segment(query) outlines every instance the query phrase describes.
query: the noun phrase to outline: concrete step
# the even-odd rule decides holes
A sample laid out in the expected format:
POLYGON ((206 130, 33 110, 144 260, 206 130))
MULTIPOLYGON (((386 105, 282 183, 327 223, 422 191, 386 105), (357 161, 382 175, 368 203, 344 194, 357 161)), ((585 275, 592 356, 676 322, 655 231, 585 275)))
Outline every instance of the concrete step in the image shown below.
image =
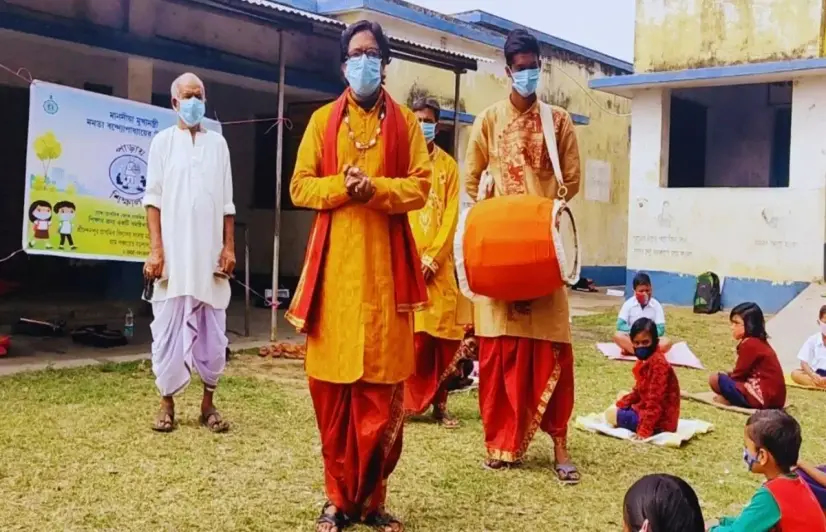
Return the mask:
POLYGON ((826 304, 826 286, 814 282, 802 292, 777 314, 767 321, 767 329, 770 343, 776 351, 784 370, 788 372, 799 367, 799 363, 796 357, 801 346, 807 338, 818 331, 817 320, 820 307, 826 304))

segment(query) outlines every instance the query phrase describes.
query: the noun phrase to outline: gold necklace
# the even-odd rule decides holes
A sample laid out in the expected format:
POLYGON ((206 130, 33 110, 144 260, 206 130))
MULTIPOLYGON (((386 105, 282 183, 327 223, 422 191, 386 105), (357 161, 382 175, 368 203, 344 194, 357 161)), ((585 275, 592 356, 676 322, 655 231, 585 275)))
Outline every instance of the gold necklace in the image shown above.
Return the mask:
POLYGON ((349 120, 349 111, 347 111, 343 119, 348 129, 348 136, 354 143, 357 150, 365 151, 375 146, 381 133, 381 127, 386 114, 385 106, 383 104, 379 115, 379 123, 376 129, 375 136, 369 140, 369 142, 365 144, 356 139, 349 120))

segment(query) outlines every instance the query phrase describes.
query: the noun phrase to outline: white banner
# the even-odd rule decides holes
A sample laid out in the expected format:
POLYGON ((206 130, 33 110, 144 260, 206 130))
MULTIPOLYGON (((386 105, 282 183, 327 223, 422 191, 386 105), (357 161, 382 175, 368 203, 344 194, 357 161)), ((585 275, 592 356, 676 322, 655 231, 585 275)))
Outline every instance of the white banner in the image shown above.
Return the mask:
MULTIPOLYGON (((36 80, 31 84, 22 247, 29 253, 88 259, 143 261, 148 252, 148 238, 142 201, 146 186, 147 156, 152 138, 158 131, 177 124, 177 114, 171 110, 36 80)), ((205 128, 221 132, 219 122, 204 120, 205 128)))

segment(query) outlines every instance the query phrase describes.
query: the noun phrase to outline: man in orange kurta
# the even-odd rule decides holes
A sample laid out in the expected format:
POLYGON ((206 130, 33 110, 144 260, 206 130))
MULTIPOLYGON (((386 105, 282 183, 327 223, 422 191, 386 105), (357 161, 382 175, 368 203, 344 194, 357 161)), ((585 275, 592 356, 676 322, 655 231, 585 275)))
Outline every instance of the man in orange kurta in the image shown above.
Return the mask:
POLYGON ((317 210, 301 278, 286 318, 307 336, 306 369, 321 438, 328 501, 315 527, 320 532, 336 532, 357 521, 391 532, 403 530, 401 523, 384 511, 386 483, 401 454, 403 415, 403 383, 413 372, 413 312, 427 303, 427 292, 406 213, 424 206, 430 186, 430 163, 424 138, 414 113, 394 102, 381 86, 385 68, 390 59, 390 45, 379 24, 363 21, 346 28, 342 38, 342 64, 349 87, 337 101, 318 110, 310 119, 300 146, 290 190, 294 205, 317 210))
POLYGON ((456 373, 456 366, 462 355, 459 348, 465 333, 457 318, 458 303, 460 297, 455 275, 452 245, 458 219, 459 199, 459 187, 458 166, 453 158, 435 144, 441 110, 437 100, 427 98, 414 102, 413 110, 420 122, 430 155, 432 166, 430 191, 426 205, 422 209, 409 213, 410 223, 421 259, 421 267, 428 289, 429 303, 427 308, 416 312, 414 323, 415 335, 414 339, 416 367, 414 374, 405 382, 405 411, 407 415, 422 415, 432 404, 434 417, 443 427, 454 428, 460 424, 446 409, 448 395, 447 380, 456 373))
MULTIPOLYGON (((561 482, 578 483, 581 477, 567 452, 567 428, 574 404, 573 358, 567 293, 564 287, 549 296, 531 302, 513 302, 487 300, 475 303, 475 331, 479 341, 480 380, 479 397, 488 455, 486 466, 493 469, 501 469, 521 461, 536 431, 540 429, 552 435, 554 446, 554 469, 561 482)), ((465 190, 472 201, 493 195, 531 194, 556 198, 559 189, 544 136, 536 91, 541 69, 538 43, 533 35, 517 29, 508 36, 505 47, 508 75, 514 83, 510 97, 492 106, 478 116, 471 133, 466 159, 465 190), (480 190, 480 180, 485 171, 493 178, 491 190, 480 190)), ((570 116, 564 109, 553 107, 552 112, 562 177, 567 193, 563 190, 564 199, 569 200, 579 191, 580 161, 576 137, 570 116)))

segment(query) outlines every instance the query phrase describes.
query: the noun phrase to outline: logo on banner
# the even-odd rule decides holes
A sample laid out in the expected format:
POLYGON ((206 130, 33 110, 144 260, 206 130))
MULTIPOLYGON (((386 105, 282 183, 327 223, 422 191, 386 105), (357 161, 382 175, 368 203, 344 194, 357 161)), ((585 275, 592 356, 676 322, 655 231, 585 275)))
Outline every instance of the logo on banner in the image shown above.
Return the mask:
POLYGON ((46 113, 50 115, 54 115, 59 111, 59 107, 57 103, 50 94, 48 99, 43 103, 43 108, 46 113))
POLYGON ((145 150, 139 146, 128 144, 116 148, 116 153, 109 167, 109 177, 114 189, 110 196, 121 204, 132 206, 140 205, 146 188, 147 164, 145 158, 145 150))

